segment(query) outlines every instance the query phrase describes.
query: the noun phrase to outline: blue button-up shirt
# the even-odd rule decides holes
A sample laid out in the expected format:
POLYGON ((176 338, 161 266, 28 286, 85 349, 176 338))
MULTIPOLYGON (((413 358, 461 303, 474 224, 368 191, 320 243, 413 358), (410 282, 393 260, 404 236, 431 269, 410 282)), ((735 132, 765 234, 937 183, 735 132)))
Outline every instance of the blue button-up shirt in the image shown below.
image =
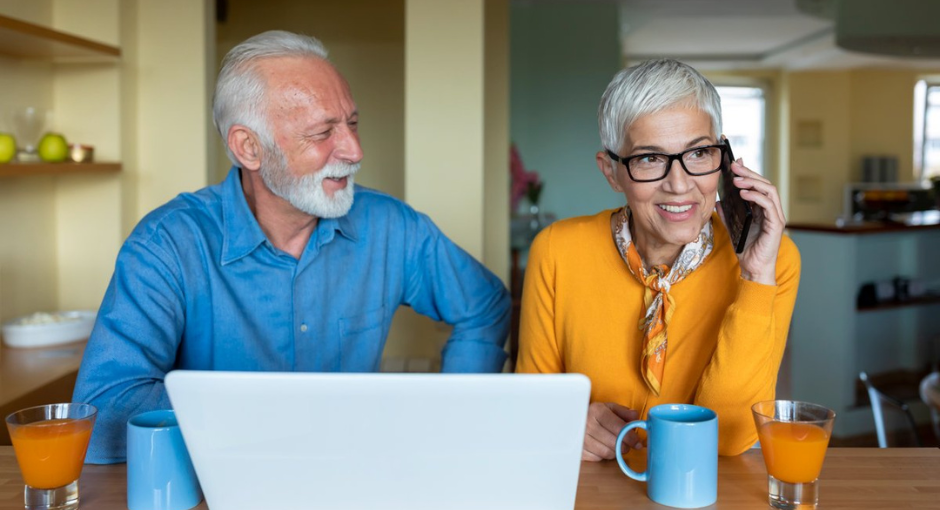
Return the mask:
POLYGON ((320 220, 299 260, 271 245, 250 210, 242 190, 239 168, 233 168, 224 183, 181 195, 144 217, 123 245, 83 358, 73 400, 93 404, 100 410, 86 461, 97 463, 119 462, 125 459, 127 419, 138 412, 171 407, 163 385, 164 374, 173 369, 261 371, 322 371, 377 372, 392 318, 399 305, 407 305, 423 315, 454 326, 442 353, 443 372, 493 372, 501 370, 505 357, 503 345, 508 334, 510 300, 504 285, 487 269, 443 235, 429 218, 389 195, 356 186, 354 204, 346 217, 320 220))

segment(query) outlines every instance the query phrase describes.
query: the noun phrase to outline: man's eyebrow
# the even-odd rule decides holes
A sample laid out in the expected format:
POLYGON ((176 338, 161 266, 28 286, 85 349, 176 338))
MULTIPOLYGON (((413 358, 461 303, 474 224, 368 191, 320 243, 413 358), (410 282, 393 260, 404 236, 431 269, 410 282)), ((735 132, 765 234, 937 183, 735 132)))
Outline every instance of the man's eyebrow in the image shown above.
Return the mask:
MULTIPOLYGON (((327 125, 332 125, 339 124, 344 122, 344 120, 338 117, 326 117, 328 118, 318 119, 311 124, 315 126, 326 124, 327 125)), ((349 119, 353 119, 358 118, 359 113, 356 109, 349 117, 349 119)))

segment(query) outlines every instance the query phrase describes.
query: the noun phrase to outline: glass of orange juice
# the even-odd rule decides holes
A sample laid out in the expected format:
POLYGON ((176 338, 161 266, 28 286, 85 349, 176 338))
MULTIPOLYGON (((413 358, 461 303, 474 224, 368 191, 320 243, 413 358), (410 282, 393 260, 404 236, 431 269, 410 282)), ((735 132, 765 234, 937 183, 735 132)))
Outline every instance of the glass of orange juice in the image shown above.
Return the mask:
POLYGON ((824 460, 836 413, 825 407, 807 402, 779 400, 760 402, 753 405, 752 410, 765 463, 768 472, 769 492, 769 502, 772 507, 784 510, 803 508, 815 508, 818 500, 818 479, 824 460))
POLYGON ((25 483, 24 498, 25 508, 31 510, 69 510, 78 508, 79 500, 78 483, 97 412, 93 405, 79 403, 60 403, 28 408, 6 416, 6 423, 20 470, 25 483))

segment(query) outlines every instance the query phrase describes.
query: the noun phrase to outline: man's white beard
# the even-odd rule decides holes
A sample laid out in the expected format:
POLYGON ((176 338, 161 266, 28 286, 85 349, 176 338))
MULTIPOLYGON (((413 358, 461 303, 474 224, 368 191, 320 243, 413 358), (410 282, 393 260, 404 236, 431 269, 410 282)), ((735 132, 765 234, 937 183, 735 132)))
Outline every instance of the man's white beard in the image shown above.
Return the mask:
POLYGON ((349 212, 354 200, 354 176, 361 164, 329 163, 312 175, 295 176, 290 173, 284 155, 278 150, 265 150, 260 173, 264 183, 272 193, 286 200, 294 207, 310 215, 320 218, 335 218, 343 216, 349 212), (345 187, 334 192, 332 197, 328 196, 323 187, 323 180, 327 178, 343 178, 347 179, 345 187))

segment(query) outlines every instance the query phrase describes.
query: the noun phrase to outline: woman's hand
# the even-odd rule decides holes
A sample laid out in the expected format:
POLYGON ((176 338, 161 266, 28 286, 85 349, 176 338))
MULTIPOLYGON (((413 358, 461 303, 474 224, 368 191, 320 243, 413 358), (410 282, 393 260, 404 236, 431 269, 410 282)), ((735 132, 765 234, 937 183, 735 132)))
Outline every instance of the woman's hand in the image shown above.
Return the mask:
MULTIPOLYGON (((626 424, 639 418, 639 412, 614 403, 606 403, 594 402, 589 407, 582 456, 582 460, 593 461, 615 458, 616 439, 622 429, 626 424)), ((622 446, 624 454, 631 448, 638 449, 644 447, 634 431, 630 431, 625 437, 622 446)))
MULTIPOLYGON (((752 204, 753 218, 744 249, 742 253, 737 254, 742 278, 766 285, 776 285, 776 261, 782 235, 785 228, 786 222, 777 189, 769 180, 745 167, 741 158, 731 164, 731 170, 734 175, 733 184, 740 189, 741 197, 752 204)), ((728 225, 719 203, 719 214, 723 222, 728 225)))

